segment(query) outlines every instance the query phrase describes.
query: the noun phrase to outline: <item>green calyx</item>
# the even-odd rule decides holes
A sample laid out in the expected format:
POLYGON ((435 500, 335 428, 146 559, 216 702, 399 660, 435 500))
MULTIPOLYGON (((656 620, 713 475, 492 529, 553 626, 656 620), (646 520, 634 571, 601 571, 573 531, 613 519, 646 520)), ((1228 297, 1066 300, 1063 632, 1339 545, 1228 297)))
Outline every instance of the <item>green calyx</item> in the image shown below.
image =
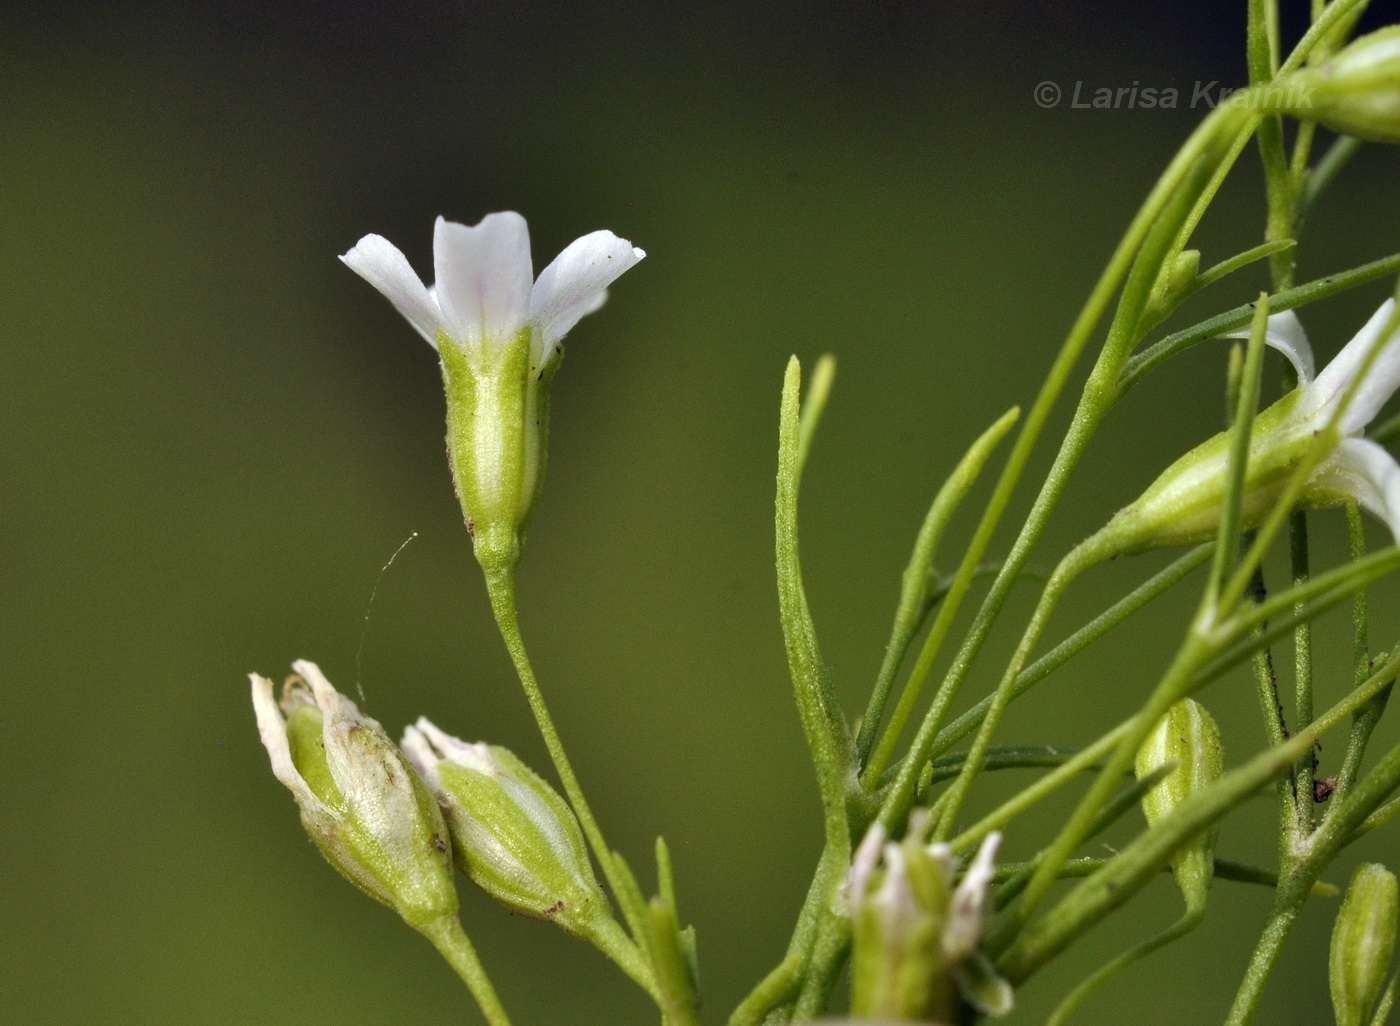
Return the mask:
POLYGON ((518 914, 554 921, 571 933, 589 938, 599 923, 612 917, 591 867, 584 840, 575 816, 560 795, 507 749, 491 746, 489 764, 479 768, 444 760, 436 768, 438 787, 460 867, 479 886, 518 914))
POLYGON ((546 453, 549 384, 560 360, 556 350, 541 368, 532 366, 532 329, 528 327, 504 345, 486 345, 470 354, 444 336, 437 340, 447 400, 447 442, 454 483, 478 560, 486 571, 510 571, 519 560, 524 532, 542 481, 546 453))
POLYGON ((899 858, 887 862, 883 875, 873 880, 864 899, 856 903, 852 922, 853 938, 851 1011, 856 1017, 898 1021, 950 1021, 958 1001, 953 967, 945 954, 943 941, 950 903, 949 869, 917 841, 907 839, 899 845, 899 858))
MULTIPOLYGON (((1133 553, 1157 547, 1193 545, 1216 537, 1227 486, 1231 434, 1223 431, 1172 463, 1132 504, 1120 510, 1098 534, 1100 545, 1109 554, 1133 553)), ((1303 394, 1297 389, 1257 415, 1252 431, 1242 500, 1241 523, 1246 530, 1259 525, 1282 494, 1294 470, 1307 455, 1314 438, 1308 430, 1295 430, 1290 416, 1303 394)), ((1305 490, 1301 500, 1304 506, 1332 506, 1337 500, 1334 494, 1305 490)))
MULTIPOLYGON (((1144 795, 1140 803, 1149 826, 1157 824, 1220 778, 1223 771, 1223 755, 1218 727, 1208 710, 1192 699, 1185 699, 1172 707, 1153 729, 1138 751, 1135 762, 1135 775, 1141 780, 1169 763, 1175 766, 1158 784, 1144 795)), ((1189 909, 1203 909, 1213 875, 1215 831, 1211 830, 1189 847, 1177 852, 1172 859, 1173 875, 1189 909)))
POLYGON ((459 904, 452 880, 448 831, 432 794, 373 720, 337 731, 336 737, 326 739, 326 716, 313 705, 302 705, 287 717, 287 736, 294 767, 324 808, 302 807, 302 823, 327 860, 356 887, 396 911, 413 927, 420 928, 456 913, 459 904))
POLYGON ((1337 1026, 1366 1026, 1380 997, 1393 956, 1397 930, 1397 878, 1381 864, 1360 865, 1352 877, 1336 919, 1331 940, 1329 963, 1329 983, 1337 1026))

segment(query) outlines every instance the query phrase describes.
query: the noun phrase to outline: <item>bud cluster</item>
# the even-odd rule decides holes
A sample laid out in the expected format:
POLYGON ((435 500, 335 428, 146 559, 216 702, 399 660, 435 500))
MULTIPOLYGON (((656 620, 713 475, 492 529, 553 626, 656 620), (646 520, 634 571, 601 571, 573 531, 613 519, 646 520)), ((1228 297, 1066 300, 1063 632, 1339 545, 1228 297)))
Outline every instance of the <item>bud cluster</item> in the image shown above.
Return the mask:
POLYGON ((1012 1006, 1011 987, 997 976, 980 948, 985 922, 985 904, 1000 834, 989 835, 956 886, 956 863, 947 845, 923 843, 928 821, 926 814, 912 816, 905 840, 891 843, 879 822, 872 825, 855 854, 843 893, 852 924, 852 1015, 886 1020, 953 1022, 964 1002, 983 1014, 1004 1015, 1012 1006))
POLYGON ((407 730, 400 750, 377 721, 363 715, 351 700, 336 691, 313 662, 299 661, 278 702, 271 681, 253 674, 253 699, 261 735, 277 778, 293 792, 305 828, 330 863, 357 887, 395 910, 414 928, 425 930, 458 912, 458 899, 453 880, 453 852, 461 869, 489 894, 517 913, 552 920, 570 932, 602 944, 617 928, 593 872, 579 825, 564 799, 506 748, 460 742, 423 719, 407 730))

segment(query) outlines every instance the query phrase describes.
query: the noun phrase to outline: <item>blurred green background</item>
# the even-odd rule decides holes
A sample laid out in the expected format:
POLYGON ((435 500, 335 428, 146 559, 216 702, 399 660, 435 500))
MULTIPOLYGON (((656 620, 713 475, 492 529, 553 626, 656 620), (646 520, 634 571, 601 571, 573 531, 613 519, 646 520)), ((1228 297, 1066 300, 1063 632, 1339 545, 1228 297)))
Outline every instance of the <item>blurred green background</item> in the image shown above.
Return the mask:
MULTIPOLYGON (((821 840, 817 803, 786 678, 770 559, 777 393, 787 355, 838 354, 839 382, 804 486, 803 557, 826 657, 853 716, 877 667, 905 553, 931 494, 965 445, 1006 406, 1028 402, 1095 274, 1153 179, 1198 118, 1185 102, 1195 81, 1241 81, 1243 4, 1028 3, 858 5, 827 0, 809 5, 300 4, 33 5, 0 15, 0 338, 4 689, 1 1018, 18 1023, 479 1022, 463 989, 428 946, 331 872, 304 836, 256 738, 245 676, 311 657, 393 731, 421 713, 461 736, 507 745, 543 771, 548 763, 491 622, 443 461, 442 397, 433 355, 381 298, 334 259, 366 231, 387 235, 428 275, 432 219, 517 209, 531 219, 537 267, 580 233, 607 226, 650 253, 576 332, 556 388, 550 470, 521 573, 523 624, 556 716, 607 833, 650 883, 651 838, 664 833, 675 853, 683 913, 698 926, 708 1012, 716 1022, 779 957, 821 840), (1067 106, 1074 84, 1182 88, 1182 109, 1085 111, 1067 106), (1031 96, 1041 80, 1059 82, 1067 100, 1046 111, 1031 96), (412 531, 418 535, 381 579, 380 567, 412 531)), ((1109 420, 1039 551, 1047 564, 1128 500, 1177 454, 1220 427, 1223 345, 1172 362, 1109 420)), ((652 1022, 651 1010, 602 959, 543 924, 510 916, 463 885, 464 918, 518 1024, 652 1022)), ((1221 883, 1203 929, 1099 994, 1077 1021, 1145 1026, 1219 1019, 1268 906, 1265 890, 1221 883)), ((1132 708, 1168 658, 1195 590, 1189 586, 1015 707, 1005 738, 1075 744, 1132 708)), ((1299 272, 1306 279, 1400 249, 1397 153, 1373 147, 1360 155, 1309 225, 1299 272)), ((1178 900, 1166 879, 1025 988, 1012 1023, 1034 1023, 1090 967, 1175 916, 1178 900)), ((1261 1022, 1329 1022, 1324 952, 1334 906, 1316 904, 1288 947, 1261 1022)), ((1250 152, 1201 233, 1207 264, 1258 242, 1264 215, 1255 158, 1250 152)), ((1147 556, 1098 570, 1075 588, 1050 633, 1057 638, 1165 561, 1147 556)), ((1306 315, 1322 356, 1333 353, 1391 286, 1381 282, 1306 315)), ((1241 676, 1207 692, 1236 760, 1261 740, 1249 685, 1241 676)), ((1272 863, 1271 803, 1259 800, 1224 830, 1222 854, 1272 863)), ((1349 641, 1342 617, 1320 627, 1322 699, 1344 689, 1349 641)), ((1264 283, 1258 268, 1211 290, 1183 318, 1243 302, 1264 283)), ((1012 830, 1006 852, 1024 856, 1066 807, 1053 803, 1012 830)), ((988 689, 1010 640, 1000 631, 969 685, 969 700, 988 689)), ((1340 557, 1341 517, 1317 516, 1318 562, 1340 557)), ((1378 647, 1390 643, 1400 603, 1382 588, 1374 621, 1378 647)), ((1348 854, 1397 862, 1394 830, 1348 854)), ((1016 782, 1006 778, 978 793, 983 806, 1016 782)))

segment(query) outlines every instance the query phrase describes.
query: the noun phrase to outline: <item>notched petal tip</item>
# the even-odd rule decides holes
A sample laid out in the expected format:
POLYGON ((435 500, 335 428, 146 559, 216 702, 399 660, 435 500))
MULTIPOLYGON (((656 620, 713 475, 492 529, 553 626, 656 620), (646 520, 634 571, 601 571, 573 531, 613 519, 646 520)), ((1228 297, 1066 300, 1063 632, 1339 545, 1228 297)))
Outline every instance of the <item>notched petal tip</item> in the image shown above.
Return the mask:
POLYGON ((435 291, 451 336, 469 349, 487 343, 506 344, 524 328, 528 316, 533 274, 528 226, 524 218, 513 210, 486 215, 477 225, 469 226, 439 217, 434 224, 435 291))

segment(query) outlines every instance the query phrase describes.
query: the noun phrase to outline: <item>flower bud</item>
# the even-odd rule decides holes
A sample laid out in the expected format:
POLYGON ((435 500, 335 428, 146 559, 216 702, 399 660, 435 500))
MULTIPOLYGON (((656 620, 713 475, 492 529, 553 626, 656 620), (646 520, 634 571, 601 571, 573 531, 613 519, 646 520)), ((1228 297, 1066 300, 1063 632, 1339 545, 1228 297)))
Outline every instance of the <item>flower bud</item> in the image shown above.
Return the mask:
POLYGON ((1200 271, 1200 250, 1190 249, 1178 253, 1170 264, 1163 266, 1154 284, 1143 312, 1139 330, 1144 333, 1167 317, 1191 292, 1200 271))
POLYGON ((1290 79, 1304 87, 1297 103, 1290 106, 1288 113, 1303 120, 1314 120, 1339 133, 1370 141, 1400 143, 1400 26, 1389 26, 1355 40, 1320 66, 1295 73, 1290 79))
POLYGON ((287 679, 280 703, 274 699, 272 681, 250 674, 259 730, 277 778, 291 790, 300 810, 303 825, 328 861, 358 888, 398 912, 410 925, 420 930, 458 911, 447 828, 434 797, 378 722, 361 714, 353 702, 335 691, 315 664, 304 660, 292 664, 300 676, 287 679))
POLYGON ((1011 1006, 1010 987, 992 972, 979 947, 984 927, 984 904, 999 834, 989 836, 957 886, 953 887, 955 864, 947 845, 921 843, 927 818, 914 817, 904 842, 887 844, 883 827, 874 823, 856 853, 843 893, 852 921, 852 1013, 854 1017, 900 1021, 956 1021, 960 1002, 967 1002, 985 1014, 1004 1014, 1011 1006))
POLYGON ((1369 1021, 1384 986, 1394 950, 1397 928, 1397 878, 1382 865, 1372 863, 1359 866, 1352 877, 1336 919, 1331 940, 1329 964, 1329 983, 1337 1026, 1362 1026, 1369 1021))
POLYGON ((440 730, 423 717, 405 732, 403 748, 435 792, 445 814, 460 866, 482 889, 517 913, 556 922, 569 932, 591 939, 611 921, 611 913, 594 875, 577 820, 562 797, 508 750, 493 745, 464 743, 440 730))
MULTIPOLYGON (((1172 707, 1154 728, 1137 752, 1135 770, 1140 779, 1171 763, 1176 765, 1160 782, 1143 796, 1141 804, 1149 826, 1158 823, 1220 777, 1224 765, 1218 727, 1208 711, 1194 700, 1185 699, 1172 707)), ((1189 910, 1202 908, 1213 876, 1215 829, 1172 856, 1172 872, 1189 910)))

